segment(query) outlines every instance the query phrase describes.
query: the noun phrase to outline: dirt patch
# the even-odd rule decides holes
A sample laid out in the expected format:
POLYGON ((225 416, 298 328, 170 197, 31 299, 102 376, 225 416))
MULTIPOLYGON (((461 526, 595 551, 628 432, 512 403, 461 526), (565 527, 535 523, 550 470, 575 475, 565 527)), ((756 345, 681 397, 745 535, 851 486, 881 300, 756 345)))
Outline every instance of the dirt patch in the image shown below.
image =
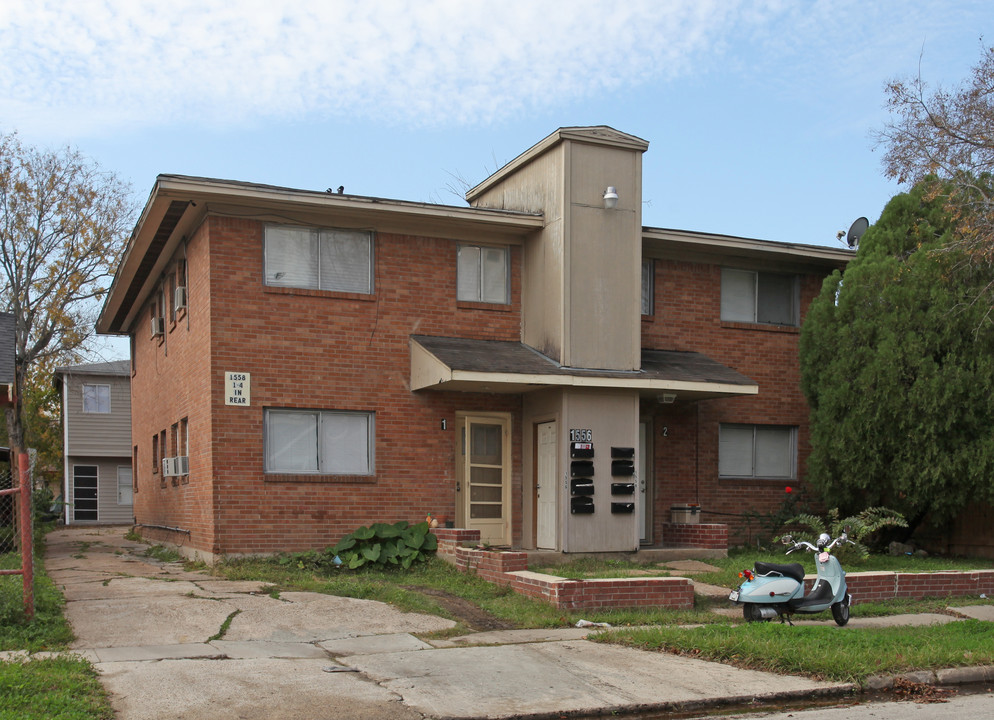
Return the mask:
POLYGON ((456 620, 475 631, 482 632, 486 631, 516 629, 517 625, 508 621, 498 618, 472 603, 462 598, 440 590, 411 586, 405 586, 406 589, 432 597, 456 620))

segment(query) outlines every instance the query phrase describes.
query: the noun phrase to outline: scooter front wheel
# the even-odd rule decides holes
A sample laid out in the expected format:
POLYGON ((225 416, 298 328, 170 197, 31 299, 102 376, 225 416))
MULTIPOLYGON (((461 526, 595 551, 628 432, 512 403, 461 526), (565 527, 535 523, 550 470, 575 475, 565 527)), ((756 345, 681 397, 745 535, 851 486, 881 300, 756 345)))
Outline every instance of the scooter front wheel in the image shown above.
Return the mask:
POLYGON ((838 626, 845 626, 849 620, 850 612, 849 603, 842 601, 833 604, 831 607, 833 617, 838 626))

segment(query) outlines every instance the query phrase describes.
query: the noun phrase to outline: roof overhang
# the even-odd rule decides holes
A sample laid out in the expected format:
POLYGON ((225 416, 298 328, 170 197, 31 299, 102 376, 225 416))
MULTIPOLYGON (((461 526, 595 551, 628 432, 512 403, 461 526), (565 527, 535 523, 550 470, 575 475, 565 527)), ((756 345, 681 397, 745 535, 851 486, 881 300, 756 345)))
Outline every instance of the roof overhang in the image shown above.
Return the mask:
POLYGON ((524 237, 544 227, 544 217, 537 213, 438 205, 288 188, 250 183, 173 175, 159 175, 124 253, 96 326, 99 333, 127 334, 137 316, 180 244, 190 237, 208 214, 234 215, 272 222, 295 222, 365 229, 444 238, 521 244, 524 237))
POLYGON ((759 389, 754 381, 699 353, 671 351, 642 350, 642 369, 635 371, 620 371, 570 368, 561 366, 536 350, 520 342, 478 340, 413 335, 410 339, 411 359, 411 389, 448 391, 520 394, 550 387, 598 389, 628 389, 649 396, 673 394, 682 399, 696 399, 756 395, 759 389))
POLYGON ((725 263, 734 263, 738 266, 754 266, 763 270, 806 271, 828 274, 837 269, 842 269, 855 257, 855 251, 851 249, 770 241, 689 231, 647 227, 642 227, 643 257, 650 258, 671 259, 690 262, 725 263))

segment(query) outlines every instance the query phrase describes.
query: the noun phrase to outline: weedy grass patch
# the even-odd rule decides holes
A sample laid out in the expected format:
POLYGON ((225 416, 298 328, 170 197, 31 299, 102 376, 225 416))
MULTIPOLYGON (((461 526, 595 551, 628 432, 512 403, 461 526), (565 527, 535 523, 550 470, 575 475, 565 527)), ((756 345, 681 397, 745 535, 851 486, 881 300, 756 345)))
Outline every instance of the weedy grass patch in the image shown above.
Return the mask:
MULTIPOLYGON (((53 658, 20 660, 0 662, 0 720, 110 720, 115 715, 91 665, 79 657, 61 656, 53 658)), ((73 633, 63 614, 65 601, 61 593, 45 572, 40 556, 35 563, 35 617, 29 621, 24 614, 21 576, 0 576, 0 650, 21 650, 29 652, 65 650, 73 639, 73 633)), ((20 557, 0 556, 0 568, 19 567, 20 557)))
POLYGON ((0 662, 0 720, 107 720, 113 720, 114 712, 92 666, 83 659, 65 656, 47 659, 33 659, 22 661, 0 662))

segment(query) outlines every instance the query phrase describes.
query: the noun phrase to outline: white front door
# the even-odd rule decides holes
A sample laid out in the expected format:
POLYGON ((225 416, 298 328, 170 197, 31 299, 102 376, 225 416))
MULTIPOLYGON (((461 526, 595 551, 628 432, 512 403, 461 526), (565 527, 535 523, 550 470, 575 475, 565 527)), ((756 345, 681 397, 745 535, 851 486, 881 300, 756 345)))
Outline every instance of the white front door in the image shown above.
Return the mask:
POLYGON ((460 523, 462 527, 481 530, 481 542, 497 545, 509 545, 511 540, 510 525, 510 420, 508 416, 467 416, 458 418, 461 450, 458 460, 460 467, 457 476, 459 483, 461 516, 460 523))
POLYGON ((557 430, 557 423, 553 421, 536 425, 536 474, 535 478, 536 488, 536 544, 539 549, 556 549, 557 539, 557 430))

